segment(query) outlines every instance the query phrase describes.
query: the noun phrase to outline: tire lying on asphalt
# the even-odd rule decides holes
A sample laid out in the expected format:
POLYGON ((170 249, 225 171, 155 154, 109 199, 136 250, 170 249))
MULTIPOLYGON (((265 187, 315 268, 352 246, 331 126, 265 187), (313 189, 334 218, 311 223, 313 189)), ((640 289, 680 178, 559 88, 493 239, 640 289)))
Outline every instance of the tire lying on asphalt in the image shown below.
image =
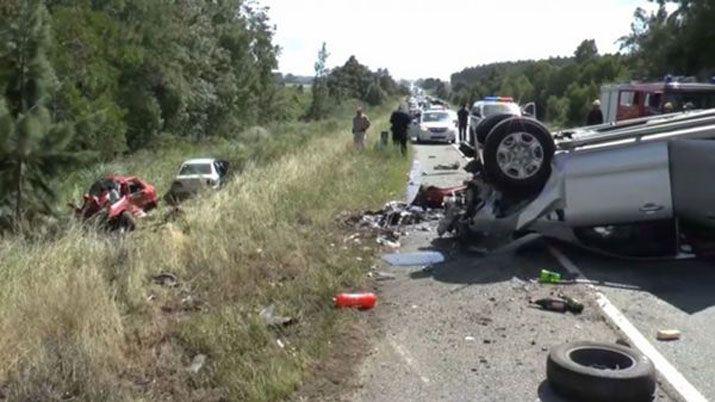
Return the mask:
POLYGON ((578 400, 597 401, 651 401, 655 390, 655 373, 653 364, 648 358, 635 350, 620 345, 591 342, 575 342, 561 345, 551 349, 547 361, 547 378, 552 389, 560 395, 578 400))
POLYGON ((493 128, 486 139, 483 154, 483 160, 486 176, 492 186, 506 194, 520 196, 528 196, 539 193, 548 179, 551 172, 551 163, 555 150, 554 140, 548 130, 540 123, 533 119, 521 117, 512 117, 502 121, 493 128))
POLYGON ((486 139, 488 135, 493 129, 497 125, 506 119, 514 117, 514 114, 501 113, 489 116, 481 120, 474 128, 474 132, 476 139, 479 144, 484 144, 486 139))

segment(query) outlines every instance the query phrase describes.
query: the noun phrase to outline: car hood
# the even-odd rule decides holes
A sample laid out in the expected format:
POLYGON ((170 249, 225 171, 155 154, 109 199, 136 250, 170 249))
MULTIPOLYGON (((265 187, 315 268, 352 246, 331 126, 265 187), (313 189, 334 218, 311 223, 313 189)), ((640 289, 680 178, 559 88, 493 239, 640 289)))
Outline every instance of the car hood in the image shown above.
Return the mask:
POLYGON ((453 127, 453 123, 449 121, 441 121, 437 122, 434 122, 422 123, 422 126, 429 129, 430 128, 449 128, 453 127))

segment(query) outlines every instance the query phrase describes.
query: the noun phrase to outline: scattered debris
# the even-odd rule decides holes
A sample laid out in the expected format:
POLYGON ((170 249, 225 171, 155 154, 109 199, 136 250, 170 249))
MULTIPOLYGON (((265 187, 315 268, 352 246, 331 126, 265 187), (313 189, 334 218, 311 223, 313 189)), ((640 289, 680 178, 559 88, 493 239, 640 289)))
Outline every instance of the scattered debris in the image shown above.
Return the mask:
POLYGON ((341 308, 357 308, 361 310, 366 310, 374 308, 377 302, 377 296, 372 293, 342 293, 333 298, 336 307, 341 308))
POLYGON ((461 166, 461 165, 457 160, 456 162, 449 164, 440 164, 435 166, 433 170, 458 170, 461 166))
POLYGON ((567 300, 563 298, 543 298, 530 302, 539 306, 544 310, 563 313, 569 311, 575 314, 580 314, 583 310, 584 306, 579 302, 576 299, 570 298, 567 300))
POLYGON ((660 341, 668 341, 679 340, 681 336, 681 331, 674 329, 669 329, 667 330, 658 330, 656 338, 660 341))
POLYGON ((282 349, 286 348, 285 347, 285 346, 284 342, 280 339, 276 339, 276 344, 282 349))
POLYGON ((372 278, 378 281, 391 280, 397 279, 396 278, 396 277, 390 273, 378 271, 373 271, 375 272, 370 272, 368 273, 368 277, 372 278))
POLYGON ((466 336, 465 339, 465 341, 474 341, 475 339, 474 337, 470 336, 466 336))
POLYGON ((539 276, 539 282, 542 283, 547 283, 556 284, 561 283, 562 279, 560 273, 555 272, 543 269, 542 269, 539 276))
POLYGON ((436 263, 440 263, 444 261, 444 256, 442 253, 433 251, 428 251, 426 252, 400 253, 387 254, 382 256, 382 259, 393 266, 428 266, 436 263))
POLYGON ((184 310, 187 311, 195 311, 200 310, 201 303, 202 302, 191 295, 188 295, 181 300, 181 304, 184 310))
POLYGON ((395 250, 400 248, 401 246, 400 242, 396 240, 392 240, 390 239, 386 236, 379 236, 375 239, 377 243, 385 246, 390 249, 394 249, 395 250))
POLYGON ((207 359, 207 356, 203 354, 197 354, 193 359, 191 364, 188 370, 193 373, 196 374, 199 372, 204 365, 207 359))
POLYGON ((559 296, 562 300, 566 301, 568 310, 575 314, 579 314, 583 312, 584 308, 584 305, 578 300, 572 297, 563 294, 559 294, 559 296))
POLYGON ((294 317, 282 316, 276 315, 275 310, 275 305, 271 304, 260 311, 259 316, 267 326, 272 327, 278 327, 287 326, 293 324, 297 321, 294 317))
POLYGON ((468 186, 462 185, 460 186, 442 188, 434 186, 425 187, 421 187, 419 192, 413 204, 435 209, 438 208, 443 208, 446 198, 455 197, 460 193, 466 190, 468 186))
POLYGON ((178 286, 178 281, 177 277, 173 274, 169 273, 160 273, 160 274, 152 276, 152 280, 157 284, 164 286, 170 287, 174 287, 178 286))

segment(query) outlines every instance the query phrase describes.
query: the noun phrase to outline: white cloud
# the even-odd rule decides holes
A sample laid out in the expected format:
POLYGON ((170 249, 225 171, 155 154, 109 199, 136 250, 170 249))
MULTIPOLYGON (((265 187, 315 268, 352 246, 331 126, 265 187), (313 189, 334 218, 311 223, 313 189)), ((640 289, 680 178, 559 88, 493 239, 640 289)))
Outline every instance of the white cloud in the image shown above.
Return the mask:
POLYGON ((269 16, 277 26, 276 41, 283 49, 279 60, 281 72, 312 75, 314 62, 321 43, 325 41, 331 54, 329 61, 330 66, 342 64, 353 53, 360 62, 373 68, 386 67, 396 76, 402 78, 438 77, 448 79, 450 74, 466 67, 498 61, 541 58, 551 56, 569 56, 583 39, 595 39, 601 52, 614 52, 618 50, 617 39, 629 32, 635 8, 650 5, 646 1, 624 0, 430 0, 261 0, 261 3, 270 7, 269 16))

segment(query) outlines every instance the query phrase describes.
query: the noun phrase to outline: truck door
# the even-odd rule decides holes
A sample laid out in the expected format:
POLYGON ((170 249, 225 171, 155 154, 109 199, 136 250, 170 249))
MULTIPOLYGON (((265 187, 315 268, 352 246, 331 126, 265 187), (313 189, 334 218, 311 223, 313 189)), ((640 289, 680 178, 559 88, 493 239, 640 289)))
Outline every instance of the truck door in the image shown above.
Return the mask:
POLYGON ((565 158, 564 170, 566 175, 565 184, 565 217, 570 226, 594 226, 664 220, 672 218, 672 206, 668 152, 668 144, 664 142, 646 142, 637 144, 578 151, 565 158))

